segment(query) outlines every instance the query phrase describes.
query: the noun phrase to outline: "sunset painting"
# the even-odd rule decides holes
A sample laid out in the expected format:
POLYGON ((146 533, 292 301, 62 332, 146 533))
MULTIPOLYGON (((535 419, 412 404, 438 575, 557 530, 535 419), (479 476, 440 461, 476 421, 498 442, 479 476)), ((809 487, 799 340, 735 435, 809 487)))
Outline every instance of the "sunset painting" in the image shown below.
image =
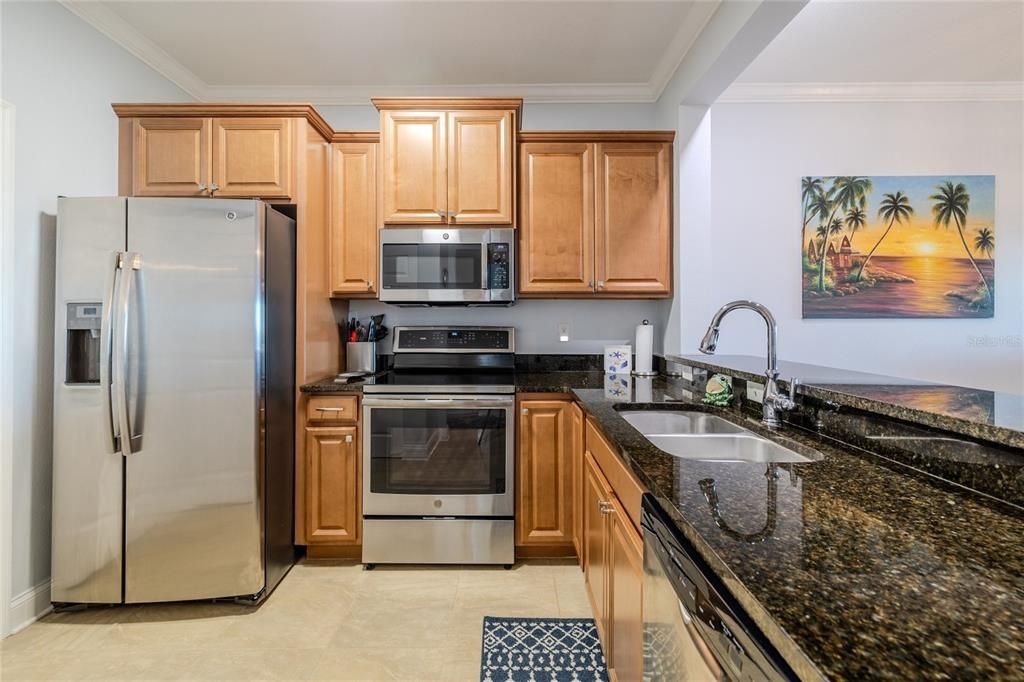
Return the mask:
POLYGON ((806 176, 801 180, 802 231, 802 289, 804 318, 985 318, 994 316, 996 234, 994 220, 995 177, 987 176, 806 176))

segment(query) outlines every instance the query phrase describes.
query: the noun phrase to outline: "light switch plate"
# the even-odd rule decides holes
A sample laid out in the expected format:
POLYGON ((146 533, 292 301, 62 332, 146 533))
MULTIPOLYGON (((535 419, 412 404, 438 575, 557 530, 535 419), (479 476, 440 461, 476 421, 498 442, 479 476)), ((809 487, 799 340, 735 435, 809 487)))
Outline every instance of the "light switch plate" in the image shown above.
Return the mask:
POLYGON ((747 399, 759 403, 763 403, 764 389, 764 385, 748 381, 746 384, 746 395, 747 399))

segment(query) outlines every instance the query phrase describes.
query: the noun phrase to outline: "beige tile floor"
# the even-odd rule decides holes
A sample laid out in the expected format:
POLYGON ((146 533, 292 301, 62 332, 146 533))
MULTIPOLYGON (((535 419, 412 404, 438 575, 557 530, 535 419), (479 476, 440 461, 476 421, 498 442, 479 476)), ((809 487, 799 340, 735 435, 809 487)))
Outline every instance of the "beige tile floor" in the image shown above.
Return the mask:
POLYGON ((0 643, 0 680, 290 680, 478 680, 483 616, 592 617, 580 570, 573 562, 521 562, 512 571, 488 567, 381 567, 369 572, 352 563, 310 562, 296 566, 266 602, 258 608, 224 604, 178 604, 96 609, 50 615, 0 643))

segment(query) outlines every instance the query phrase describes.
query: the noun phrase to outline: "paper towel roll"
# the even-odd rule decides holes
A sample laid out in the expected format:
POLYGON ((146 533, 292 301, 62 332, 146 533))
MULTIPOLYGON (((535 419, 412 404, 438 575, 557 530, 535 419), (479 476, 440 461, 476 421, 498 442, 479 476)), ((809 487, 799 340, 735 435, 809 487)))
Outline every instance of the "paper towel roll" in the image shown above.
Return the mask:
POLYGON ((641 376, 654 374, 653 369, 653 346, 654 326, 649 323, 647 319, 643 321, 644 322, 636 327, 635 340, 635 352, 634 373, 641 376))

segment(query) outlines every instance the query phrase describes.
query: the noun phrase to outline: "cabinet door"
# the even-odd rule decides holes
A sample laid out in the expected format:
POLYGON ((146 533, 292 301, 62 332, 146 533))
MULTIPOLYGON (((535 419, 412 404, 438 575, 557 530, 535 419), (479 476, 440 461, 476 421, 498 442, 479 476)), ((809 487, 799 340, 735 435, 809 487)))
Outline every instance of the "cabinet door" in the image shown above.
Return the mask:
POLYGON ((589 452, 585 457, 584 498, 583 512, 584 554, 584 576, 585 584, 600 634, 606 645, 606 654, 610 656, 611 650, 607 647, 609 634, 608 583, 609 515, 606 511, 611 496, 610 488, 589 452))
POLYGON ((572 462, 571 472, 572 486, 572 537, 574 546, 582 568, 584 564, 583 519, 584 446, 584 427, 585 421, 583 412, 578 404, 572 403, 570 410, 571 414, 572 444, 571 456, 572 462))
POLYGON ((516 487, 517 491, 516 544, 523 546, 572 546, 572 503, 571 456, 573 441, 571 414, 572 403, 568 401, 524 400, 520 402, 519 442, 516 487))
POLYGON ((376 190, 377 166, 376 159, 377 145, 360 143, 336 143, 332 145, 331 198, 331 253, 331 290, 337 294, 375 294, 377 289, 378 232, 376 190))
POLYGON ((666 143, 607 143, 596 145, 597 171, 596 194, 596 268, 597 290, 599 294, 650 296, 668 295, 671 290, 671 145, 666 143))
POLYGON ((446 116, 444 112, 420 111, 384 111, 381 115, 382 153, 382 179, 383 209, 382 222, 386 224, 442 224, 447 222, 446 116))
POLYGON ((355 544, 360 542, 361 515, 360 498, 360 469, 358 435, 357 427, 306 428, 306 541, 310 544, 355 544))
POLYGON ((594 145, 583 143, 524 143, 520 149, 521 184, 520 189, 520 291, 521 295, 592 294, 594 286, 594 145))
POLYGON ((616 679, 622 682, 643 680, 643 616, 642 612, 643 558, 643 546, 641 537, 617 500, 613 497, 611 501, 614 510, 610 517, 610 529, 608 551, 609 588, 608 593, 610 626, 606 643, 609 654, 609 664, 614 670, 616 679))
POLYGON ((513 224, 513 137, 514 117, 512 111, 457 111, 448 113, 447 200, 448 222, 455 224, 483 224, 488 225, 513 224))
POLYGON ((228 197, 290 198, 291 194, 292 146, 290 118, 214 118, 213 123, 213 197, 228 197))
POLYGON ((134 196, 205 196, 210 179, 210 154, 211 118, 137 118, 133 122, 132 192, 134 196))

